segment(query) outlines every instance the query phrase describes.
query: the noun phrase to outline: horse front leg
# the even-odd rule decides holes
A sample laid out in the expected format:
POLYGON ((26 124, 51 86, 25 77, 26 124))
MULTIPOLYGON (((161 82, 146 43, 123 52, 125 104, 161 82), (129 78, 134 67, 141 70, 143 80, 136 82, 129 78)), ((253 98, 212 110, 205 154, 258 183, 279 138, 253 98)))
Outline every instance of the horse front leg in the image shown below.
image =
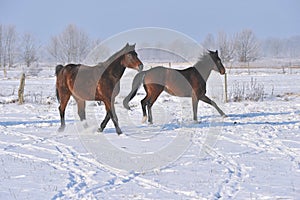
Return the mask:
POLYGON ((120 128, 118 123, 118 119, 116 114, 114 104, 112 104, 111 113, 110 111, 112 121, 113 121, 116 131, 118 135, 122 134, 122 132, 120 128))
POLYGON ((110 118, 113 122, 117 133, 118 135, 122 134, 122 132, 119 126, 117 117, 115 111, 114 105, 114 101, 107 101, 103 102, 105 103, 107 113, 105 118, 101 125, 100 130, 98 131, 103 131, 103 129, 104 129, 106 125, 110 118))
POLYGON ((202 100, 202 101, 211 105, 217 110, 222 117, 227 117, 225 113, 219 108, 215 102, 208 97, 204 95, 205 96, 203 96, 199 99, 202 100))
POLYGON ((198 105, 198 101, 199 101, 196 97, 192 97, 192 101, 193 113, 193 120, 196 122, 198 122, 197 115, 198 105))
POLYGON ((101 124, 99 129, 98 130, 99 132, 103 132, 103 131, 107 124, 110 119, 110 114, 107 112, 105 117, 101 124))

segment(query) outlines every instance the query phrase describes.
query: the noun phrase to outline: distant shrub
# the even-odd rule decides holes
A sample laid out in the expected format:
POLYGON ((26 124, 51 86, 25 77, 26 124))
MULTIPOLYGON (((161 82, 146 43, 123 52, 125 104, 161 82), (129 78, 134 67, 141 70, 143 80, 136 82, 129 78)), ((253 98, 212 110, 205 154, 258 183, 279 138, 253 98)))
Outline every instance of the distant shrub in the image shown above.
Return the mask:
POLYGON ((263 101, 265 92, 264 91, 264 85, 259 83, 257 83, 257 80, 252 78, 251 79, 250 83, 248 82, 238 83, 240 82, 234 82, 229 93, 229 101, 238 102, 247 100, 250 101, 263 101))
POLYGON ((56 96, 49 96, 43 95, 43 92, 30 92, 25 95, 25 101, 26 103, 39 104, 44 104, 42 105, 49 104, 47 105, 55 103, 57 101, 55 97, 56 96))

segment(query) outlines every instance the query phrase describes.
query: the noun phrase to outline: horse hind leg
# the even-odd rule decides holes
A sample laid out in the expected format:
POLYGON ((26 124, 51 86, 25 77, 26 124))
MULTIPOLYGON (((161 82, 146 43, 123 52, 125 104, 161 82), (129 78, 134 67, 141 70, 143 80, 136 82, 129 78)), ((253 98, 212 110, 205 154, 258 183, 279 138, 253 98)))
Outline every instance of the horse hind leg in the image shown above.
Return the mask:
POLYGON ((147 115, 146 106, 147 106, 149 101, 148 96, 148 95, 142 100, 141 101, 142 110, 143 114, 142 123, 145 123, 147 119, 147 115))
POLYGON ((70 98, 70 93, 68 93, 62 94, 61 91, 59 95, 60 97, 60 105, 58 109, 59 109, 61 124, 61 125, 58 130, 60 132, 64 131, 65 127, 65 110, 68 102, 70 98))
POLYGON ((147 118, 146 110, 146 106, 147 104, 148 116, 148 122, 151 124, 153 124, 152 109, 153 104, 154 104, 158 97, 162 92, 164 88, 163 86, 155 84, 156 85, 152 85, 146 89, 147 95, 142 101, 143 117, 144 122, 145 122, 147 118))
POLYGON ((152 107, 153 103, 149 102, 147 106, 148 110, 148 120, 149 124, 153 124, 152 109, 152 107))
MULTIPOLYGON (((81 122, 82 121, 86 120, 85 106, 85 102, 84 100, 80 100, 75 98, 76 102, 77 102, 77 106, 78 110, 77 111, 81 122)), ((83 123, 84 128, 87 128, 88 126, 89 125, 85 122, 86 123, 83 123)))
POLYGON ((60 105, 58 109, 59 109, 60 117, 61 124, 59 128, 58 129, 59 132, 63 132, 65 128, 65 108, 64 108, 60 105))
POLYGON ((151 104, 151 99, 152 99, 150 95, 149 96, 147 92, 147 95, 141 102, 143 114, 142 123, 145 123, 148 117, 148 121, 151 125, 153 122, 152 113, 151 108, 153 104, 152 102, 151 104), (147 117, 147 113, 148 111, 148 115, 147 117))

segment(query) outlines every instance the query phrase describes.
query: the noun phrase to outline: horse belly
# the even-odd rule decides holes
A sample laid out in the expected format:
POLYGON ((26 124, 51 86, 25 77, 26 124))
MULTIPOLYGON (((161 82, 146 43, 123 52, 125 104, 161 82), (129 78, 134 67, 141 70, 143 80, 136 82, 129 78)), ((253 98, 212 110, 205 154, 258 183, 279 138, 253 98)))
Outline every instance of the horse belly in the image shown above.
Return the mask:
POLYGON ((82 79, 78 77, 77 78, 73 85, 72 91, 72 95, 77 98, 84 100, 96 100, 96 99, 97 93, 96 95, 97 88, 97 84, 93 81, 86 79, 82 79))
POLYGON ((165 86, 164 91, 165 91, 170 94, 174 96, 185 97, 191 97, 191 91, 192 91, 190 86, 187 84, 182 84, 184 83, 178 84, 173 83, 172 85, 169 84, 165 86))
POLYGON ((165 91, 172 95, 182 97, 190 97, 191 95, 192 88, 191 85, 187 79, 179 72, 175 70, 169 70, 168 73, 165 86, 165 91))

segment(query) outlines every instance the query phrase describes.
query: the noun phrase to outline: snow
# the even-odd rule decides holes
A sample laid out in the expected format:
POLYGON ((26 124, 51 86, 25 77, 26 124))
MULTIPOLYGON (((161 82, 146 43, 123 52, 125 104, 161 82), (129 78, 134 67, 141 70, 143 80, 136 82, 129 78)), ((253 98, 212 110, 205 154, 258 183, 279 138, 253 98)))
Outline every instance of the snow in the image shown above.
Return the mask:
POLYGON ((130 89, 132 79, 136 72, 128 69, 122 80, 121 92, 116 101, 116 109, 120 126, 125 135, 118 136, 111 121, 103 133, 95 132, 105 115, 104 106, 89 102, 87 106, 88 129, 84 129, 78 119, 75 101, 70 102, 66 111, 66 129, 63 133, 56 132, 60 122, 55 95, 55 85, 54 68, 41 71, 41 76, 27 76, 25 88, 25 104, 21 105, 6 102, 17 98, 17 91, 21 72, 16 69, 8 72, 10 78, 0 77, 0 109, 1 113, 0 128, 0 199, 297 199, 300 195, 300 102, 299 69, 284 73, 280 70, 252 69, 248 75, 248 70, 232 69, 228 72, 229 93, 234 82, 249 82, 252 78, 264 85, 265 97, 263 101, 254 102, 248 101, 224 103, 224 95, 222 85, 223 77, 215 73, 211 75, 208 84, 208 96, 213 98, 229 117, 223 118, 209 105, 199 102, 198 113, 199 124, 192 121, 191 99, 185 98, 173 97, 163 93, 153 107, 154 125, 141 124, 142 115, 139 101, 145 96, 142 87, 130 104, 133 110, 127 111, 122 106, 122 100, 130 89))

